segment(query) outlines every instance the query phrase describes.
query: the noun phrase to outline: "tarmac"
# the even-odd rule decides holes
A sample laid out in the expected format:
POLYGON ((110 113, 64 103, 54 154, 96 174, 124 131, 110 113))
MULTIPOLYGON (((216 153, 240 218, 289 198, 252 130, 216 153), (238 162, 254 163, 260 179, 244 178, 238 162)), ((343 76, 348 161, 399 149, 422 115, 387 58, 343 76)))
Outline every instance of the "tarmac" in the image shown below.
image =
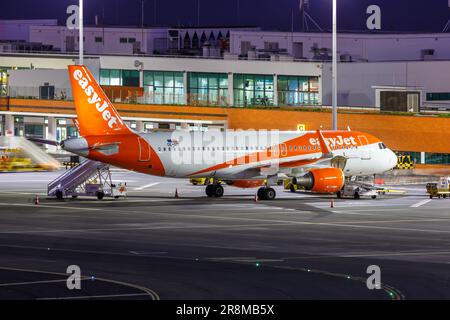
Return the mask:
POLYGON ((225 197, 217 199, 206 197, 203 186, 193 186, 186 180, 154 177, 117 170, 112 174, 115 182, 127 182, 128 198, 98 200, 86 197, 61 201, 46 198, 46 185, 62 172, 0 173, 0 299, 305 299, 450 299, 450 199, 428 199, 424 184, 392 187, 405 192, 374 199, 337 199, 330 195, 316 195, 305 193, 293 193, 276 186, 277 200, 254 202, 255 189, 241 189, 225 186, 225 197), (81 269, 81 289, 67 289, 67 268, 73 264, 81 269), (369 290, 366 283, 369 276, 367 269, 371 264, 380 267, 382 284, 380 289, 369 290), (40 199, 38 206, 33 202, 37 194, 40 199), (176 189, 180 198, 174 198, 176 189))

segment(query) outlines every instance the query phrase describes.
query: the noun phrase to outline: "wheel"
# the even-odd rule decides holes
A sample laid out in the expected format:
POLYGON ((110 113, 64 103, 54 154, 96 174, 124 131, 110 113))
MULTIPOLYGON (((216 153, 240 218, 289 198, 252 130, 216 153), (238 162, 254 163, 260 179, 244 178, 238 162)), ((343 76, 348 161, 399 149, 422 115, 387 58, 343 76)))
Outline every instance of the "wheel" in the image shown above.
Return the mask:
POLYGON ((257 196, 259 200, 266 200, 265 190, 266 188, 264 187, 262 187, 258 189, 257 196))
POLYGON ((274 189, 272 188, 266 188, 265 191, 265 199, 268 200, 274 200, 276 196, 276 193, 274 189))
POLYGON ((296 191, 296 189, 294 185, 292 183, 290 186, 290 192, 295 193, 296 191))
POLYGON ((218 198, 223 196, 224 192, 224 191, 223 187, 219 184, 218 185, 214 185, 214 190, 212 191, 214 191, 213 195, 218 198))
POLYGON ((214 185, 207 185, 205 190, 206 194, 208 197, 212 197, 214 193, 213 194, 214 189, 214 185))
POLYGON ((338 196, 336 197, 340 199, 341 197, 342 199, 342 195, 341 191, 338 191, 336 195, 338 196))
POLYGON ((196 182, 192 182, 192 183, 195 187, 198 183, 196 182))
POLYGON ((444 199, 448 197, 447 196, 445 193, 443 196, 444 199))
POLYGON ((360 199, 360 194, 357 192, 355 192, 354 197, 354 199, 360 199))
POLYGON ((102 200, 103 199, 105 195, 104 192, 100 191, 98 191, 96 195, 98 200, 102 200))
POLYGON ((378 196, 375 195, 371 196, 372 199, 376 199, 377 197, 378 196))
POLYGON ((72 195, 73 200, 74 199, 78 198, 78 196, 76 195, 72 195))
POLYGON ((62 200, 63 198, 63 192, 61 190, 57 190, 55 193, 55 195, 58 200, 62 200))
POLYGON ((433 195, 430 194, 429 198, 432 199, 433 199, 433 195))

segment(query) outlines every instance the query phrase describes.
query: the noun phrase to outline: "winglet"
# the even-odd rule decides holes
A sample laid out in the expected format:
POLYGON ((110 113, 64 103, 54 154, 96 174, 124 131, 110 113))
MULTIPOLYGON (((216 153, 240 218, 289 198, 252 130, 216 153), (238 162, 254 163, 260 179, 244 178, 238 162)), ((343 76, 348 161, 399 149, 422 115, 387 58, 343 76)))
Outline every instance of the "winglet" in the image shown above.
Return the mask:
POLYGON ((320 130, 316 130, 316 131, 318 135, 319 142, 322 152, 322 154, 330 154, 331 152, 330 148, 328 147, 320 130))

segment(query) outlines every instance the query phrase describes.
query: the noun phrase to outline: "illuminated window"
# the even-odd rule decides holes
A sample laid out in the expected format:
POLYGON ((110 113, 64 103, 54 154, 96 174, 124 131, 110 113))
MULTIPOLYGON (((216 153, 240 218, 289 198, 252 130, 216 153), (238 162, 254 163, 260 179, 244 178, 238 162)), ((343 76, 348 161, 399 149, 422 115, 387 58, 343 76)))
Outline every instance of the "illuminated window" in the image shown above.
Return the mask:
POLYGON ((319 81, 318 77, 296 76, 278 76, 277 88, 278 92, 278 101, 279 105, 286 106, 319 105, 319 81))
POLYGON ((228 89, 228 75, 224 73, 197 73, 191 72, 188 77, 189 85, 189 103, 195 105, 227 105, 228 89))

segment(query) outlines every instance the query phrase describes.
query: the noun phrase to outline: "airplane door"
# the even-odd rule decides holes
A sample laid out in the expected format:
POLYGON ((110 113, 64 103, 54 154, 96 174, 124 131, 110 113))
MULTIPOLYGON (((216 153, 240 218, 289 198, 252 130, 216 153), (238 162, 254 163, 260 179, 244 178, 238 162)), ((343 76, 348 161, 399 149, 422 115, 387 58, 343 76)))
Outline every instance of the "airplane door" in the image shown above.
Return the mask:
POLYGON ((286 156, 287 154, 287 147, 285 143, 281 143, 280 146, 281 156, 286 156))
POLYGON ((366 146, 369 144, 367 137, 363 136, 358 136, 358 139, 360 143, 360 146, 364 147, 361 149, 359 150, 361 155, 361 160, 370 160, 371 158, 371 153, 370 149, 363 148, 366 146))
POLYGON ((147 141, 141 137, 138 137, 139 153, 139 161, 141 162, 145 162, 150 161, 150 147, 147 141))

